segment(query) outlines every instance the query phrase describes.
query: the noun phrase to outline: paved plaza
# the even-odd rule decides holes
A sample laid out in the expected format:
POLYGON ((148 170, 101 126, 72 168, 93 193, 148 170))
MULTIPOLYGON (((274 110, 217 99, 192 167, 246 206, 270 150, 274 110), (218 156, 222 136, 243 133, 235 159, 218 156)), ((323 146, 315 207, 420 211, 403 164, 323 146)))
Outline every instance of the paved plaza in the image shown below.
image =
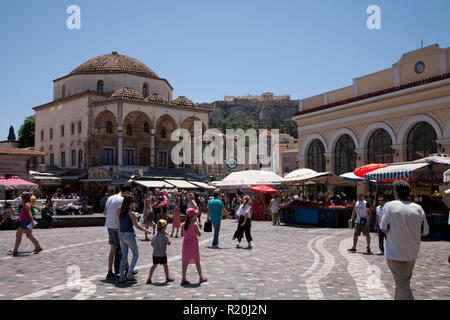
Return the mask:
MULTIPOLYGON (((137 266, 138 273, 138 283, 121 285, 116 281, 105 280, 107 269, 106 263, 109 248, 106 227, 39 229, 34 231, 44 249, 43 253, 32 255, 33 245, 24 236, 19 257, 6 256, 7 251, 14 246, 15 231, 0 231, 0 252, 5 253, 0 258, 0 299, 145 299, 196 299, 246 300, 263 299, 288 300, 295 299, 344 299, 348 300, 393 299, 394 281, 383 256, 363 254, 365 239, 361 236, 358 246, 358 253, 353 254, 346 251, 352 245, 352 231, 348 229, 328 229, 286 226, 274 226, 269 222, 253 222, 252 233, 255 245, 254 249, 236 249, 232 236, 236 227, 235 220, 224 220, 222 224, 220 235, 220 249, 210 249, 213 233, 203 233, 200 240, 201 266, 209 281, 200 285, 194 265, 189 266, 187 278, 192 284, 186 287, 180 287, 181 275, 181 252, 182 238, 173 238, 168 253, 170 271, 176 282, 166 284, 162 265, 155 272, 152 285, 146 285, 147 275, 152 262, 152 249, 150 243, 142 241, 145 235, 136 230, 140 254, 137 266)), ((450 250, 450 241, 424 241, 415 268, 411 285, 416 299, 434 300, 439 299, 450 300, 450 266, 447 261, 450 250)), ((377 234, 372 234, 372 251, 376 252, 378 248, 377 234)), ((171 224, 167 230, 171 233, 171 224)))

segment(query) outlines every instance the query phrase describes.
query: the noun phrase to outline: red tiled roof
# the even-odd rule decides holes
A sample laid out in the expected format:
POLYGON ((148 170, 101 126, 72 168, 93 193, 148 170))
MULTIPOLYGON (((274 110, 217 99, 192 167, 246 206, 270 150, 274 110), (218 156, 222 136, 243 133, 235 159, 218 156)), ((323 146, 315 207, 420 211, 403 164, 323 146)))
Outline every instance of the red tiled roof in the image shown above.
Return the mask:
POLYGON ((307 110, 301 111, 294 113, 294 116, 298 116, 322 110, 349 103, 366 99, 381 95, 386 94, 405 89, 418 86, 425 84, 443 80, 450 78, 450 72, 445 74, 441 75, 410 83, 399 86, 381 90, 362 95, 343 100, 313 108, 307 110))
POLYGON ((42 152, 38 152, 30 149, 31 148, 15 148, 3 146, 0 146, 0 155, 4 155, 21 156, 33 156, 31 157, 38 156, 45 156, 46 154, 42 152))

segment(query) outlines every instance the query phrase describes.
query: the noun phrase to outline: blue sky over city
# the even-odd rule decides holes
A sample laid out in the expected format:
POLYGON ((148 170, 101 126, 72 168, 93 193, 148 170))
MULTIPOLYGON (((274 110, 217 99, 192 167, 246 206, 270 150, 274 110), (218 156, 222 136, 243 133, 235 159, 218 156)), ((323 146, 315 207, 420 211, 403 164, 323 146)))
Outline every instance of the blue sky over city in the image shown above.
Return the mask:
POLYGON ((449 46, 450 18, 450 0, 419 1, 331 0, 312 1, 290 0, 236 0, 218 1, 209 0, 175 1, 132 0, 126 1, 107 0, 83 1, 48 0, 36 1, 17 0, 0 2, 0 36, 2 43, 0 54, 0 87, 1 97, 0 140, 6 139, 10 124, 16 128, 16 135, 25 117, 34 114, 32 107, 52 101, 52 81, 69 73, 80 64, 93 57, 114 51, 138 59, 172 84, 175 97, 183 95, 198 103, 222 100, 224 95, 260 94, 269 91, 277 95, 290 94, 292 99, 299 99, 352 84, 353 78, 388 68, 400 59, 402 53, 420 48, 421 37, 425 46, 437 43, 444 48, 449 46), (381 8, 381 30, 370 30, 366 27, 367 7, 374 4, 381 8), (65 12, 69 5, 78 5, 81 9, 81 30, 69 30, 65 24, 69 15, 65 12))

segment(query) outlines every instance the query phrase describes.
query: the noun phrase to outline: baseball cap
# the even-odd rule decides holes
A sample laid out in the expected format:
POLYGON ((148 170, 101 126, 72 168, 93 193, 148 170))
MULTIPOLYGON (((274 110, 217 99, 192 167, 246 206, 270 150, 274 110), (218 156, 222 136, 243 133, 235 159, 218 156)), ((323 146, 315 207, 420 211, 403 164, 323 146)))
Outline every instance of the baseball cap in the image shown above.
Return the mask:
POLYGON ((160 219, 157 223, 157 229, 158 231, 162 229, 167 225, 167 221, 163 219, 160 219))

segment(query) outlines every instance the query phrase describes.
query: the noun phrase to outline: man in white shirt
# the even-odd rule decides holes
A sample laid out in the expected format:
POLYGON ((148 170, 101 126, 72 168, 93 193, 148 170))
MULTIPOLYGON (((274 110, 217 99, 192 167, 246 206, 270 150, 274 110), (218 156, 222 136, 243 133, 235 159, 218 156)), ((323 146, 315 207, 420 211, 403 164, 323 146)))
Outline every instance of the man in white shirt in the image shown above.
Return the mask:
POLYGON ((351 219, 352 223, 355 223, 354 233, 353 240, 353 247, 347 251, 355 253, 358 241, 358 237, 363 233, 366 238, 367 244, 366 253, 371 255, 370 244, 370 237, 369 228, 371 217, 370 208, 368 203, 364 200, 362 194, 360 194, 353 210, 351 219))
POLYGON ((379 243, 379 250, 378 255, 384 255, 384 240, 386 239, 386 235, 383 231, 382 233, 380 226, 383 213, 383 209, 386 202, 384 198, 382 197, 378 198, 379 205, 376 209, 376 216, 375 231, 376 229, 378 233, 379 243))
POLYGON ((111 245, 110 251, 108 259, 108 270, 107 279, 113 279, 117 276, 113 273, 112 269, 116 252, 116 248, 120 245, 118 229, 119 229, 119 216, 121 205, 122 207, 123 198, 132 194, 131 191, 132 191, 130 186, 121 186, 121 190, 119 193, 109 197, 106 203, 104 211, 104 215, 106 215, 105 225, 108 229, 109 240, 109 244, 111 245))
POLYGON ((421 206, 409 201, 410 186, 407 182, 400 180, 396 180, 393 185, 394 189, 395 201, 388 202, 384 207, 380 227, 382 231, 386 234, 386 257, 388 266, 393 274, 396 285, 394 300, 413 300, 414 298, 410 286, 410 282, 415 263, 420 249, 421 237, 429 234, 429 228, 425 214, 421 206))

